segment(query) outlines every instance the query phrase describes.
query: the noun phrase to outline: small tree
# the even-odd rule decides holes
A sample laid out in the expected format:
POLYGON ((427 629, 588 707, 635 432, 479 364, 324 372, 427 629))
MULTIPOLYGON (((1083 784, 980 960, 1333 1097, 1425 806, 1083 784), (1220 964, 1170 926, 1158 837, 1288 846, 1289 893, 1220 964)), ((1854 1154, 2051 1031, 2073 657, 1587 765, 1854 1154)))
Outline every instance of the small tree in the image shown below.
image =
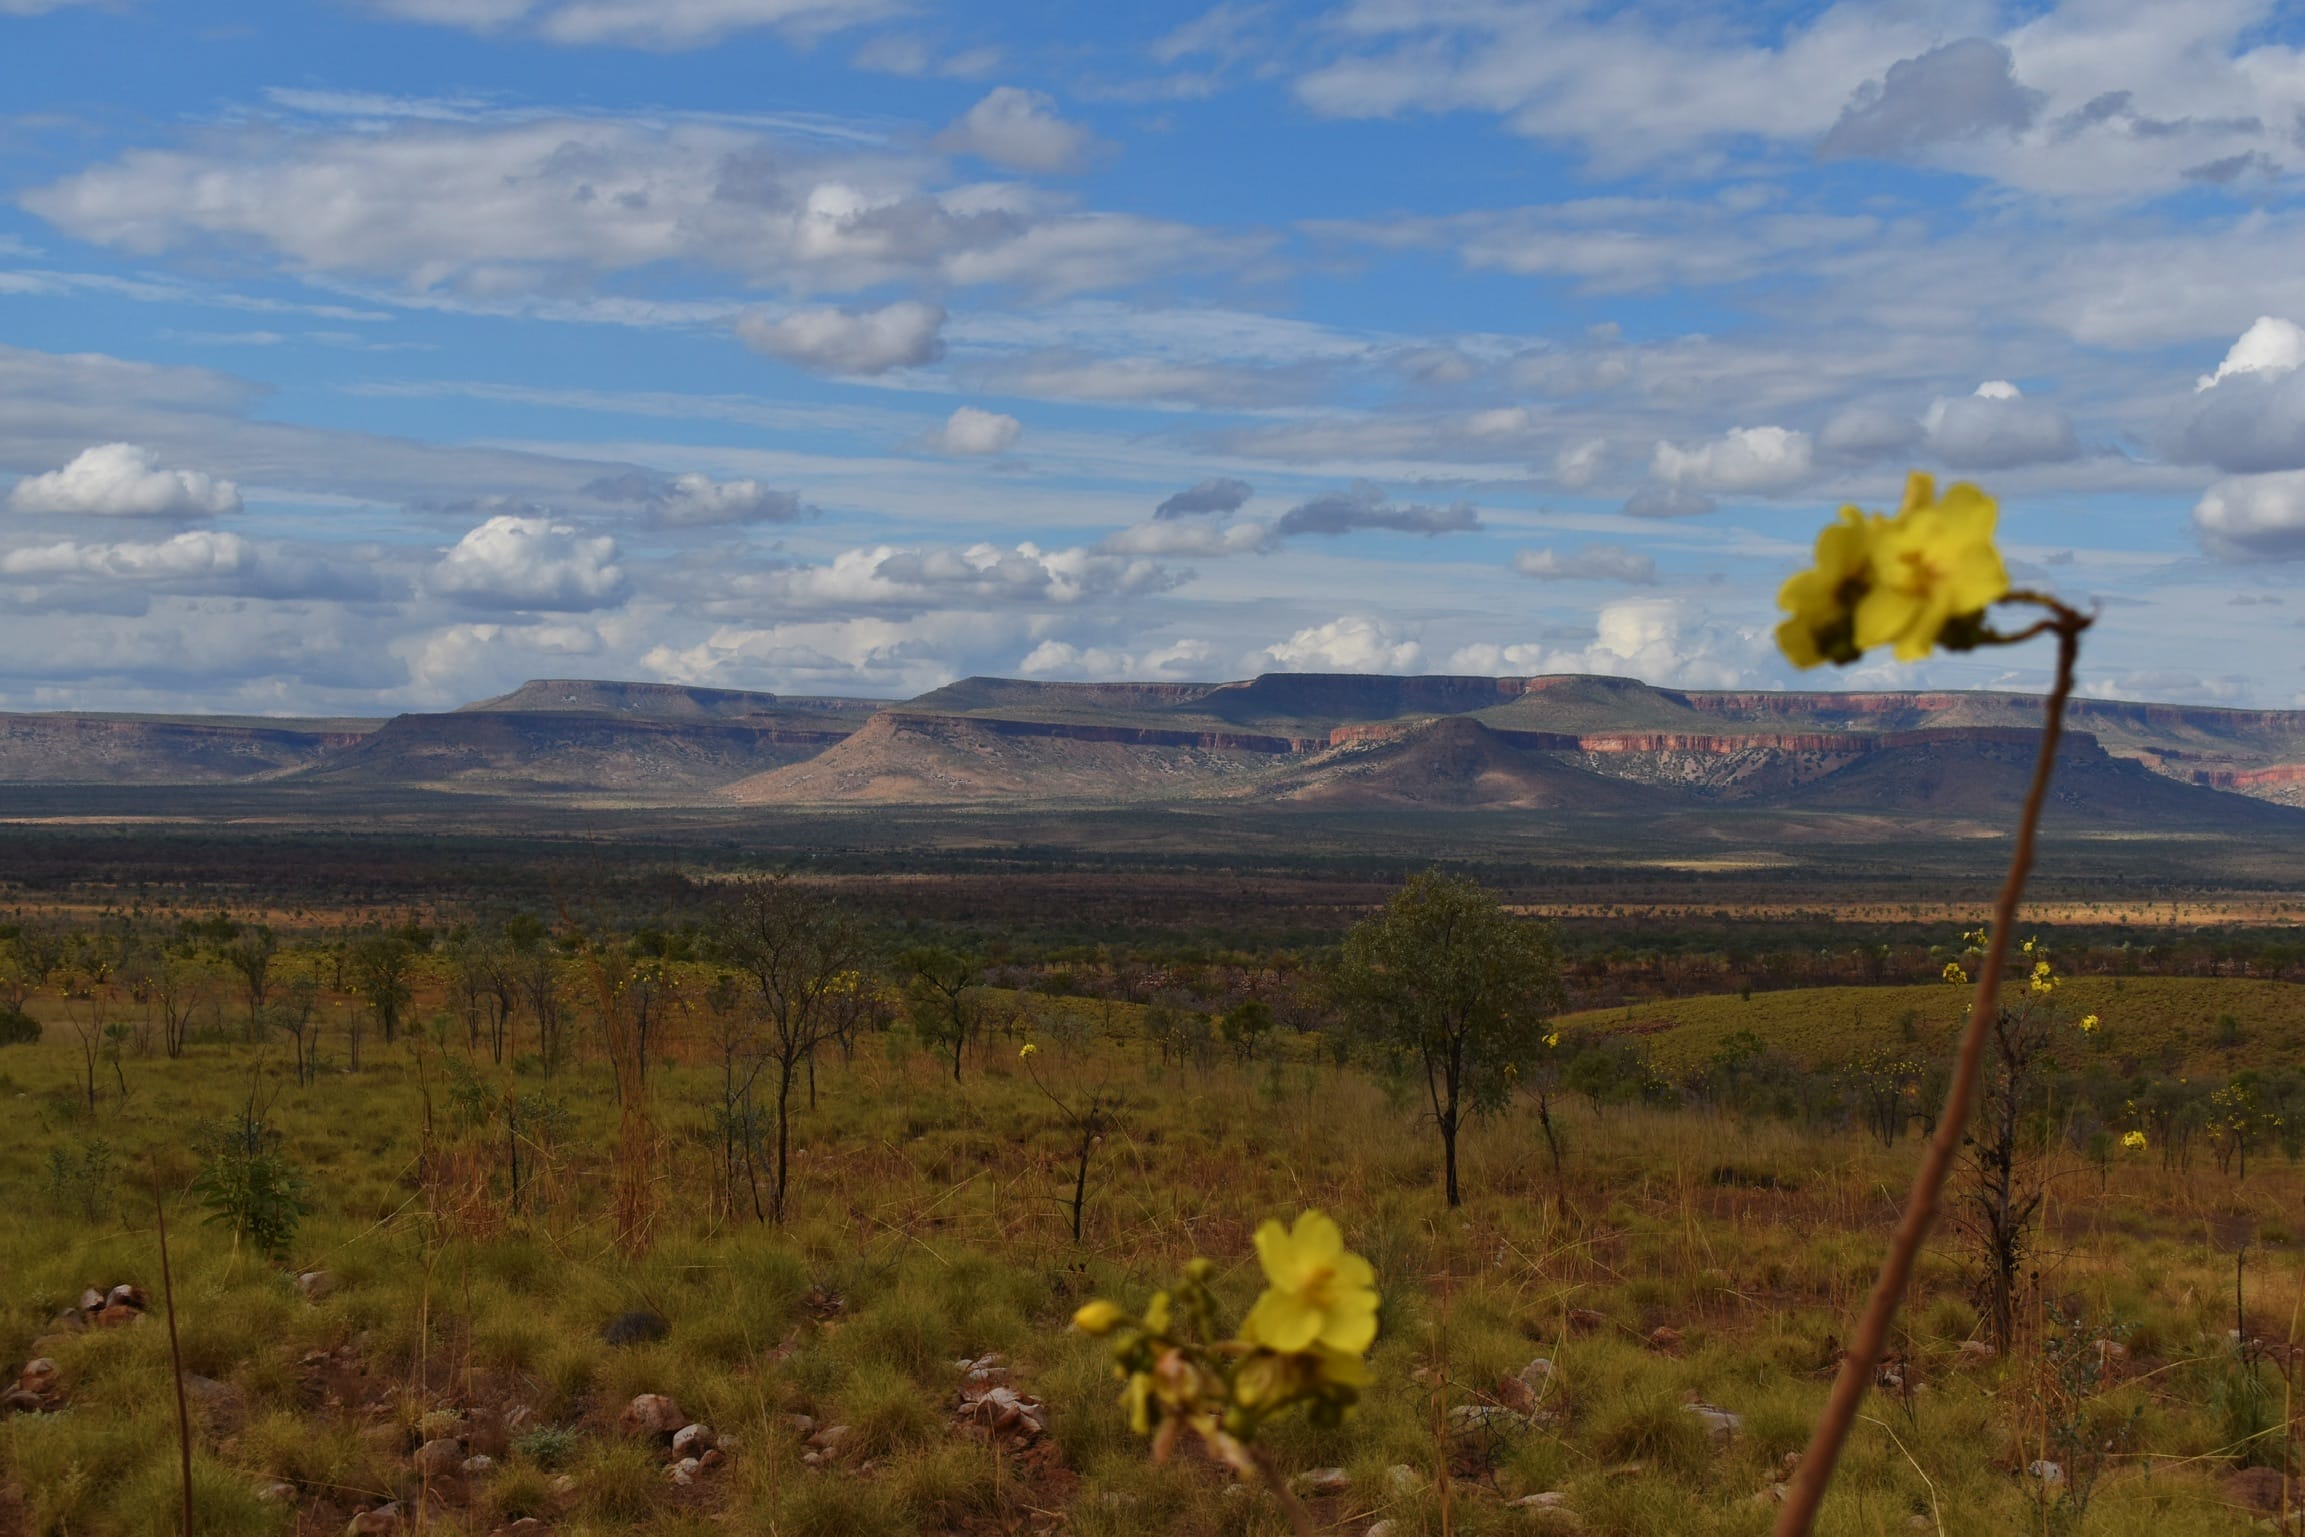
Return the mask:
POLYGON ((292 1044, 295 1076, 298 1085, 309 1085, 316 1081, 318 1067, 317 1052, 318 1048, 317 983, 310 977, 298 977, 287 985, 276 1000, 266 1005, 264 1017, 272 1027, 288 1035, 292 1044))
MULTIPOLYGON (((395 1040, 401 1020, 412 999, 410 977, 415 953, 408 940, 398 933, 373 932, 354 940, 348 956, 353 986, 366 1003, 387 1045, 395 1040)), ((356 1035, 352 1068, 358 1069, 356 1035)))
POLYGON ((771 1196, 772 1216, 782 1222, 788 1183, 790 1098, 799 1071, 821 1043, 849 1024, 858 991, 856 979, 865 947, 858 928, 827 891, 781 874, 744 880, 720 915, 717 938, 723 957, 746 975, 762 1016, 761 1049, 776 1072, 776 1150, 771 1196))
POLYGON ((1547 926, 1514 918, 1476 880, 1433 871, 1414 877, 1378 914, 1356 926, 1346 938, 1337 977, 1339 997, 1363 1032, 1383 1048, 1417 1058, 1424 1070, 1431 1112, 1443 1144, 1446 1202, 1459 1206, 1458 1136, 1466 1118, 1507 1104, 1517 1076, 1543 1052, 1548 1020, 1563 997, 1556 950, 1547 926))
POLYGON ((909 1011, 914 1028, 923 1040, 950 1052, 954 1082, 961 1081, 963 1053, 980 1028, 982 961, 944 947, 920 947, 907 951, 900 960, 907 979, 909 1011))
POLYGON ((255 925, 246 929, 223 947, 220 953, 228 967, 240 978, 247 1009, 248 1029, 252 1038, 259 1034, 270 989, 272 963, 278 949, 277 938, 268 926, 255 925))

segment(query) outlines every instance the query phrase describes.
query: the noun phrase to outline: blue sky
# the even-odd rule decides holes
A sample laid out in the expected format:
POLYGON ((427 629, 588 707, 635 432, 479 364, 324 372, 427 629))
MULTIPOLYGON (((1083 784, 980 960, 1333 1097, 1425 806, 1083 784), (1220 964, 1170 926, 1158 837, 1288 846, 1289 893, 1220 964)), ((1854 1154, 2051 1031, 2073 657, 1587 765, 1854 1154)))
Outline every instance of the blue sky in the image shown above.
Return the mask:
POLYGON ((2305 707, 2305 67, 2295 15, 2255 1, 1712 7, 1394 0, 1127 7, 902 0, 310 0, 294 5, 0 0, 0 706, 365 712, 452 704, 550 674, 901 697, 965 674, 1218 679, 1277 669, 1623 673, 1678 687, 2037 686, 2044 657, 2008 653, 1800 676, 1770 646, 1774 590, 1838 503, 1893 504, 1912 466, 1994 490, 2019 578, 2103 607, 2084 687, 2103 695, 2305 707))

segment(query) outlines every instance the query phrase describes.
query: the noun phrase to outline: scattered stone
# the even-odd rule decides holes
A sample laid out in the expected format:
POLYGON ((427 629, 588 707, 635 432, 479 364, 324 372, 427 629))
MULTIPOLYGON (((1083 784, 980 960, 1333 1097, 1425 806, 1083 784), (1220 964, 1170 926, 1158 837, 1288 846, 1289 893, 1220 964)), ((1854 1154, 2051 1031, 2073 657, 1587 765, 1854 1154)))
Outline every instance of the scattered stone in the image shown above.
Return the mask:
POLYGON ((1611 1327, 1613 1322, 1606 1314, 1588 1309, 1571 1309, 1566 1316, 1570 1329, 1576 1333, 1586 1333, 1611 1327))
POLYGON ((49 1320, 48 1328, 51 1333, 77 1333, 85 1331, 88 1326, 88 1313, 79 1307, 68 1307, 61 1310, 49 1320))
POLYGON ((1380 1519, 1366 1528, 1363 1537, 1395 1537, 1399 1529, 1397 1523, 1390 1519, 1380 1519))
POLYGON ((141 1312, 149 1308, 149 1297, 142 1287, 124 1283, 111 1288, 104 1300, 105 1306, 126 1306, 141 1312))
POLYGON ((1562 1491, 1546 1491, 1526 1495, 1510 1502, 1515 1508, 1554 1510, 1567 1509, 1567 1494, 1562 1491))
POLYGON ((792 1413, 785 1416, 786 1422, 796 1434, 805 1440, 816 1431, 816 1423, 810 1415, 799 1413, 792 1413))
POLYGON ((293 1504, 297 1497, 297 1489, 293 1484, 283 1481, 276 1481, 260 1487, 255 1496, 260 1502, 293 1504))
POLYGON ((833 1425, 816 1431, 808 1437, 807 1445, 815 1451, 829 1455, 837 1455, 852 1434, 851 1426, 843 1425, 833 1425))
POLYGON ((550 1537, 551 1529, 547 1524, 535 1517, 523 1517, 507 1525, 496 1528, 489 1533, 489 1537, 550 1537))
POLYGON ((660 1394, 642 1394, 635 1397, 621 1414, 618 1422, 620 1432, 625 1435, 655 1439, 668 1438, 686 1422, 676 1401, 669 1396, 660 1394))
POLYGON ((468 1475, 482 1475, 493 1471, 496 1465, 496 1459, 482 1452, 468 1457, 461 1463, 461 1470, 468 1475))
POLYGON ((426 1480, 450 1476, 460 1470, 466 1456, 459 1442, 452 1438, 442 1437, 424 1441, 411 1456, 411 1467, 418 1477, 426 1480))
POLYGON ((19 1388, 14 1388, 0 1395, 0 1413, 18 1414, 43 1412, 44 1406, 39 1396, 19 1388))
POLYGON ((1525 1428, 1529 1423, 1528 1417, 1500 1404, 1458 1405, 1450 1410, 1448 1418, 1452 1430, 1459 1432, 1525 1428))
POLYGON ((2064 1471, 2058 1462, 2046 1460, 2036 1460, 2028 1464, 2027 1471, 2029 1476, 2037 1479, 2045 1485, 2058 1485, 2064 1481, 2064 1471))
POLYGON ((725 1454, 720 1448, 716 1447, 702 1453, 698 1460, 703 1468, 710 1469, 720 1466, 725 1462, 725 1454))
POLYGON ((45 1395, 55 1390, 59 1375, 58 1369, 51 1358, 37 1357, 27 1363, 20 1374, 19 1386, 22 1390, 38 1395, 45 1395))
POLYGON ((1292 1486, 1298 1494, 1315 1497, 1337 1496, 1348 1492, 1353 1484, 1348 1470, 1341 1467, 1322 1467, 1301 1472, 1292 1481, 1292 1486))
POLYGON ((1683 1337, 1680 1331, 1669 1326, 1659 1326, 1647 1335, 1647 1343, 1650 1348, 1669 1353, 1677 1351, 1681 1345, 1683 1337))
POLYGON ((295 1279, 295 1288, 308 1301, 317 1303, 332 1293, 336 1284, 331 1273, 325 1270, 314 1270, 299 1274, 295 1279))
POLYGON ((811 1314, 820 1321, 832 1318, 845 1311, 845 1295, 820 1285, 812 1287, 804 1299, 804 1305, 811 1314))
POLYGON ((1959 1346, 1959 1351, 1963 1356, 1977 1360, 1990 1360, 1997 1355, 1996 1348, 1988 1342, 1972 1339, 1962 1341, 1959 1346))
POLYGON ((2095 1349, 2103 1361, 2114 1361, 2126 1359, 2129 1354, 2128 1348, 2122 1343, 2107 1339, 2100 1339, 2095 1342, 2095 1349))
POLYGON ((184 1383, 188 1398, 200 1406, 211 1431, 219 1435, 231 1434, 240 1428, 246 1418, 246 1400, 240 1390, 228 1384, 194 1373, 186 1373, 184 1383))
POLYGON ((375 1509, 360 1513, 352 1517, 346 1528, 346 1537, 379 1537, 400 1531, 405 1522, 403 1507, 397 1502, 390 1502, 375 1509))
POLYGON ((2283 1477, 2276 1468, 2250 1468, 2234 1473, 2223 1481, 2221 1492, 2226 1503, 2264 1514, 2278 1515, 2283 1494, 2283 1477))
POLYGON ((1711 1439, 1717 1444, 1724 1444, 1733 1439, 1741 1429, 1742 1421, 1739 1415, 1702 1402, 1683 1405, 1687 1411, 1697 1416, 1704 1425, 1711 1439))
POLYGON ((107 1304, 91 1315, 91 1320, 96 1326, 107 1328, 128 1325, 142 1321, 144 1314, 142 1310, 123 1304, 107 1304))
POLYGON ((1787 1495, 1787 1484, 1780 1482, 1773 1482, 1752 1497, 1751 1503, 1757 1508, 1769 1508, 1783 1503, 1787 1495))
POLYGON ((1914 1513, 1908 1517, 1906 1524, 1908 1529, 1916 1531, 1929 1531, 1934 1529, 1935 1524, 1930 1516, 1920 1513, 1914 1513))
POLYGON ((1039 1437, 1046 1428, 1046 1409, 1041 1401, 1005 1385, 965 1388, 959 1396, 955 1415, 965 1426, 978 1434, 1027 1442, 1039 1437))
POLYGON ((624 1347, 662 1341, 669 1335, 669 1322, 653 1310, 640 1309, 621 1313, 607 1323, 600 1332, 603 1342, 612 1347, 624 1347))
POLYGON ((1517 1375, 1520 1381, 1536 1393, 1541 1394, 1550 1386, 1555 1370, 1553 1363, 1546 1357, 1533 1358, 1517 1375))
POLYGON ((701 1466, 697 1458, 684 1458, 666 1467, 665 1474, 667 1481, 677 1486, 685 1487, 693 1484, 701 1466))
POLYGON ((575 1476, 568 1474, 559 1474, 552 1479, 549 1486, 550 1491, 556 1499, 565 1501, 573 1498, 577 1494, 578 1486, 575 1476))
POLYGON ((106 1294, 90 1287, 82 1292, 77 1303, 77 1311, 85 1315, 92 1315, 106 1306, 106 1294))
POLYGON ((1415 1493, 1424 1483, 1423 1475, 1413 1466, 1406 1464, 1396 1464, 1387 1469, 1386 1484, 1397 1497, 1415 1493))
POLYGON ((970 1383, 997 1383, 1007 1381, 1009 1373, 1006 1357, 998 1353, 991 1353, 972 1359, 962 1359, 955 1364, 970 1383))
POLYGON ((679 1458, 698 1458, 718 1445, 717 1438, 710 1427, 701 1423, 690 1423, 674 1433, 671 1444, 672 1452, 679 1458))

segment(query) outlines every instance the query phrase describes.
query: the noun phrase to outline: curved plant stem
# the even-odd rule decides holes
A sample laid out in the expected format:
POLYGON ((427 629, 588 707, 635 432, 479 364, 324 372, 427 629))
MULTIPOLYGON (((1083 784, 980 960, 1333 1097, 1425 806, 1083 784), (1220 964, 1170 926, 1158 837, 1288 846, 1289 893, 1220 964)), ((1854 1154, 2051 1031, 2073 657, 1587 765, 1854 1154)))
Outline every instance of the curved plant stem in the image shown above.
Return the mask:
POLYGON ((1774 1529, 1775 1537, 1804 1537, 1811 1531, 1840 1454, 1874 1372, 1921 1249, 1939 1214, 1942 1190, 1969 1125, 1988 1028, 1996 1014, 2009 937, 2035 854, 2037 830, 2062 733, 2064 711, 2073 686, 2079 639, 2090 619, 2053 601, 2053 617, 2042 624, 2058 637, 2056 681, 2046 702, 2042 741, 2025 800, 2008 871, 1993 913, 1974 996, 1942 1114, 1926 1151, 1889 1251, 1845 1355, 1826 1408, 1799 1463, 1774 1529))
POLYGON ((1289 1487, 1287 1479, 1278 1472, 1261 1448, 1250 1447, 1250 1456, 1261 1480, 1280 1505, 1296 1537, 1316 1537, 1317 1529, 1308 1510, 1289 1487))
POLYGON ((183 1537, 194 1537, 194 1492, 189 1413, 173 1295, 173 1285, 165 1222, 165 1205, 156 1182, 154 1192, 161 1267, 176 1408, 180 1462, 183 1537))

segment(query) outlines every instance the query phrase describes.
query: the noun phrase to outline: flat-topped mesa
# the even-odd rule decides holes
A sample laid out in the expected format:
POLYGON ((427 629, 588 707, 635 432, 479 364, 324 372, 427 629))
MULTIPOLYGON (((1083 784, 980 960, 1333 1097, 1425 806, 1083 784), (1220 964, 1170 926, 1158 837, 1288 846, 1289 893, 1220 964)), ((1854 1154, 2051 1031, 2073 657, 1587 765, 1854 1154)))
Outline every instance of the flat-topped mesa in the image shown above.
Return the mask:
MULTIPOLYGON (((1283 755, 1313 751, 1328 744, 1326 738, 1252 732, 1042 720, 971 715, 962 717, 971 730, 988 736, 1020 738, 1034 737, 1152 747, 1177 747, 1283 755)), ((908 708, 883 712, 890 721, 925 730, 956 718, 941 712, 920 712, 908 708)))
POLYGON ((535 679, 502 696, 458 706, 454 713, 563 713, 606 714, 675 719, 722 718, 774 713, 792 703, 772 693, 695 687, 671 683, 570 679, 535 679))

